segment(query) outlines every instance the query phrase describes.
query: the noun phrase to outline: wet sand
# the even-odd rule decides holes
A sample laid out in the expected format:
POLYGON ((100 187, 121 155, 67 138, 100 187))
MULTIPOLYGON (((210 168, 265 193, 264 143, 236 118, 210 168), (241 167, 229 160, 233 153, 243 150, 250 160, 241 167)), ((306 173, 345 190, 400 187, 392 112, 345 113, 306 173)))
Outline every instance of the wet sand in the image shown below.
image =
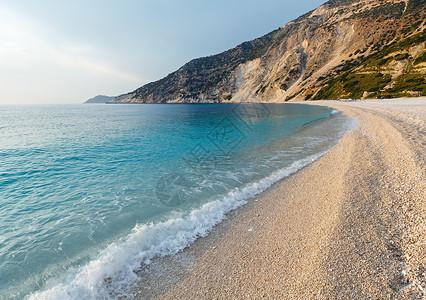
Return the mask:
POLYGON ((414 99, 376 100, 343 103, 332 101, 311 102, 330 106, 359 121, 358 128, 347 134, 333 150, 316 162, 277 184, 242 208, 233 213, 210 234, 175 256, 156 261, 140 273, 141 279, 137 289, 138 299, 315 299, 426 299, 426 182, 425 177, 426 155, 426 98, 414 99))

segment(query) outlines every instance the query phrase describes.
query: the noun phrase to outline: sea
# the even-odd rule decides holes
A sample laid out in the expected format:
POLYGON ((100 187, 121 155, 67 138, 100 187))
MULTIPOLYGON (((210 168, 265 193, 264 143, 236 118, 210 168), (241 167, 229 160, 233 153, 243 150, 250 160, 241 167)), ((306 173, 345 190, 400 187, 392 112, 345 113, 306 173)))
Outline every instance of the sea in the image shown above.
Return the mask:
POLYGON ((101 104, 0 106, 0 299, 113 299, 130 295, 133 285, 138 279, 137 271, 157 259, 178 253, 191 245, 197 238, 205 236, 232 211, 243 205, 278 181, 293 174, 318 159, 332 149, 344 134, 356 126, 353 120, 326 106, 285 104, 159 104, 107 105, 101 104))

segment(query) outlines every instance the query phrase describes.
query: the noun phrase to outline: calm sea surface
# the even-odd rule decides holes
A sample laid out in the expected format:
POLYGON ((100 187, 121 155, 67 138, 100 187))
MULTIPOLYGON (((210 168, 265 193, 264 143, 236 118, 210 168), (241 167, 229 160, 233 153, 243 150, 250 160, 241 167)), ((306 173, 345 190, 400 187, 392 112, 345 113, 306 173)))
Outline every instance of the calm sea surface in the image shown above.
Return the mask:
POLYGON ((0 299, 20 299, 26 297, 37 299, 92 299, 113 297, 126 293, 136 276, 134 270, 156 257, 174 254, 191 244, 197 237, 205 235, 224 218, 227 212, 245 203, 247 199, 261 192, 275 182, 295 172, 318 158, 335 145, 344 132, 352 126, 349 120, 327 107, 292 104, 250 105, 96 105, 0 106, 0 299))

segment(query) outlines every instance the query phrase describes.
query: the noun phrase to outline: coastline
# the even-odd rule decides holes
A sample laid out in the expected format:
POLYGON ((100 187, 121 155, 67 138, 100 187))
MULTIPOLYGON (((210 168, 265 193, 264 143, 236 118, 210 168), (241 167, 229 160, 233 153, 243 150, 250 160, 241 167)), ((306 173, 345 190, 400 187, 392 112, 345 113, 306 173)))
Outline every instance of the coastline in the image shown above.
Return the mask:
POLYGON ((372 298, 420 298, 426 296, 426 214, 424 169, 425 117, 426 99, 398 100, 366 101, 347 103, 331 101, 316 101, 310 103, 330 106, 359 121, 359 127, 344 136, 338 145, 322 158, 293 175, 279 182, 243 207, 233 212, 205 238, 200 238, 190 247, 175 256, 161 259, 141 271, 136 298, 144 299, 209 298, 372 298))

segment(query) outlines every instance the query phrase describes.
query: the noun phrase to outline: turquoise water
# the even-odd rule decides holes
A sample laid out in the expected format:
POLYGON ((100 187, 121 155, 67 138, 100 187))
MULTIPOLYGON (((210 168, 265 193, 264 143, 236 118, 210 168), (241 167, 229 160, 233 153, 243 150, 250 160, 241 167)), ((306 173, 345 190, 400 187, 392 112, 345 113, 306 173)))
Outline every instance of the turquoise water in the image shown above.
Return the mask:
POLYGON ((330 149, 350 126, 346 118, 327 107, 291 104, 251 105, 124 105, 0 106, 0 299, 20 299, 29 295, 34 299, 90 299, 114 297, 126 293, 136 276, 134 270, 156 257, 173 254, 191 244, 197 237, 205 235, 233 209, 245 203, 247 199, 261 192, 275 182, 313 161, 330 149))

